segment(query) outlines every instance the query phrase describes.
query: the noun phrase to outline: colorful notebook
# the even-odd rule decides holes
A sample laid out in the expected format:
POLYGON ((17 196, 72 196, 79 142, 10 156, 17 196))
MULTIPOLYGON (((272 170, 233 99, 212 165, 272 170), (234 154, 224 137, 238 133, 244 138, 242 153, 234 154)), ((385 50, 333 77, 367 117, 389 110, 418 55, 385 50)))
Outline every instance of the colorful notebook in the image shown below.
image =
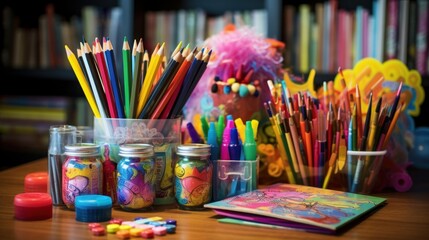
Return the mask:
POLYGON ((279 183, 270 186, 204 205, 207 208, 213 209, 217 214, 228 217, 261 223, 286 227, 315 232, 324 233, 336 233, 355 220, 362 219, 363 216, 383 205, 388 201, 384 198, 364 195, 306 186, 279 183))

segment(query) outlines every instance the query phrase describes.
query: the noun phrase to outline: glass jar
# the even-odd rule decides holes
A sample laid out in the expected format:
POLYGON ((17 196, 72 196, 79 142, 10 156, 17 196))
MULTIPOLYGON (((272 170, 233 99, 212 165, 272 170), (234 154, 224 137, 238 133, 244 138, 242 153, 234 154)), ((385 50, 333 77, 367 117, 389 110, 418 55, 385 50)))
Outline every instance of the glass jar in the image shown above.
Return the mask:
POLYGON ((152 145, 148 144, 124 144, 119 147, 119 152, 120 160, 117 166, 117 200, 120 207, 125 210, 132 211, 149 209, 153 205, 155 198, 155 184, 156 180, 155 175, 155 166, 154 149, 152 145))
POLYGON ((205 204, 210 202, 212 193, 212 178, 213 166, 210 160, 210 145, 206 144, 185 144, 177 146, 177 154, 179 158, 175 166, 175 197, 180 209, 188 210, 203 210, 205 204))
POLYGON ((93 194, 103 194, 102 183, 103 185, 103 171, 99 145, 88 143, 75 143, 77 144, 65 145, 65 151, 66 159, 62 168, 62 198, 66 206, 70 209, 74 209, 75 198, 80 195, 93 194))
POLYGON ((53 205, 56 206, 64 205, 62 198, 62 167, 66 159, 65 150, 65 145, 75 144, 77 141, 77 127, 70 125, 52 125, 49 130, 50 132, 48 152, 48 190, 52 198, 53 205))

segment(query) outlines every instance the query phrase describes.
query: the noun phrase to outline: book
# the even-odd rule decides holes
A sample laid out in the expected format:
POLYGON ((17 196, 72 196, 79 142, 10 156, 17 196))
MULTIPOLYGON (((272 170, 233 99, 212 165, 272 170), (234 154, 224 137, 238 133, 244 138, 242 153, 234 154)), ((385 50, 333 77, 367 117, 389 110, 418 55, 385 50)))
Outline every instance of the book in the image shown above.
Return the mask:
POLYGON ((416 44, 416 68, 419 73, 423 75, 427 73, 427 60, 426 56, 428 47, 427 41, 428 35, 428 26, 427 26, 429 10, 429 2, 421 0, 417 2, 417 21, 416 44))
POLYGON ((211 209, 219 215, 243 220, 292 228, 306 231, 330 234, 334 234, 344 229, 352 223, 360 219, 387 203, 387 199, 379 197, 372 196, 307 186, 281 183, 277 183, 264 188, 259 189, 211 203, 205 204, 204 207, 211 209))

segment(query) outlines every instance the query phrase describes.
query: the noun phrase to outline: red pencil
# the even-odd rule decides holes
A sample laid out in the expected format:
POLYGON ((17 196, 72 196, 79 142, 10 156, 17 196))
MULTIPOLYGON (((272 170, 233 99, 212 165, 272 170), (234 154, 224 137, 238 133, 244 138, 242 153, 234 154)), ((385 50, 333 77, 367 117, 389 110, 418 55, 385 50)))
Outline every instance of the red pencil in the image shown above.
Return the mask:
POLYGON ((96 38, 95 45, 95 49, 94 53, 96 60, 97 58, 97 63, 102 81, 107 101, 109 113, 112 118, 117 118, 117 112, 110 81, 106 64, 103 51, 102 50, 100 42, 96 38))

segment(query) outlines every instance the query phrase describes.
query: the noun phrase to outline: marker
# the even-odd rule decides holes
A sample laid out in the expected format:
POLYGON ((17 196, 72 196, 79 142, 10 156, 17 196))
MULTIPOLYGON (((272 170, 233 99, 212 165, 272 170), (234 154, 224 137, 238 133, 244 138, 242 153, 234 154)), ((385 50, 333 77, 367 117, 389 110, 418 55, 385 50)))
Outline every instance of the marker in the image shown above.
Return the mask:
POLYGON ((213 163, 219 159, 219 145, 217 139, 215 124, 214 122, 210 122, 208 130, 208 134, 207 143, 208 144, 211 146, 211 154, 210 159, 213 163))
POLYGON ((188 122, 186 126, 187 126, 188 131, 189 135, 191 138, 192 143, 201 143, 203 142, 201 138, 195 128, 191 122, 188 122))
POLYGON ((221 145, 222 141, 223 134, 225 126, 225 119, 224 115, 220 115, 218 119, 217 125, 216 127, 216 131, 218 143, 218 145, 221 145))
MULTIPOLYGON (((245 140, 243 146, 245 158, 245 160, 249 160, 253 161, 257 159, 257 145, 254 139, 253 129, 252 128, 251 121, 246 121, 245 134, 245 140)), ((252 190, 257 189, 257 176, 256 167, 258 166, 252 164, 252 181, 251 188, 252 190)))
MULTIPOLYGON (((229 154, 231 160, 240 160, 241 148, 238 138, 238 133, 237 128, 233 127, 231 128, 230 129, 230 141, 228 146, 229 154)), ((233 175, 229 196, 234 196, 238 194, 246 192, 246 189, 247 185, 246 180, 240 179, 244 176, 237 175, 233 175), (237 190, 238 184, 240 184, 240 189, 238 193, 237 190)), ((233 120, 229 120, 227 121, 231 121, 233 120)))
POLYGON ((222 138, 221 151, 220 156, 222 160, 231 160, 229 151, 230 137, 231 132, 231 128, 235 128, 233 120, 228 120, 227 125, 223 132, 222 138))
POLYGON ((205 116, 203 114, 200 119, 203 132, 205 140, 207 141, 208 137, 209 124, 208 123, 205 116))
POLYGON ((215 122, 210 122, 208 132, 207 144, 211 145, 210 146, 211 156, 210 154, 210 159, 213 165, 212 184, 212 200, 215 201, 215 196, 217 196, 217 191, 218 181, 222 181, 223 180, 218 180, 218 165, 217 167, 218 162, 217 162, 220 156, 220 150, 217 138, 215 122))

